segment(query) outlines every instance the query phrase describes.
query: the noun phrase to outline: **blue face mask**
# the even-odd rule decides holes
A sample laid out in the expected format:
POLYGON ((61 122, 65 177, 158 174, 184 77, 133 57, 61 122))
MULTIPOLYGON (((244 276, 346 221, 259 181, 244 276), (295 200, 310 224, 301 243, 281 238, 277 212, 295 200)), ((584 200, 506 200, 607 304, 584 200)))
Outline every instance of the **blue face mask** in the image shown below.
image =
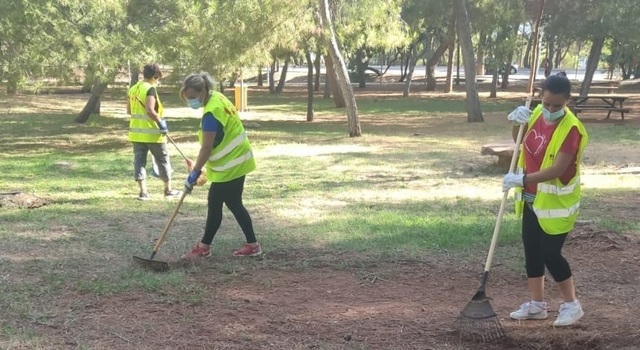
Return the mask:
POLYGON ((559 110, 552 113, 547 109, 543 107, 542 111, 543 117, 548 121, 554 121, 564 116, 565 113, 564 108, 559 110))
POLYGON ((202 103, 200 102, 199 98, 194 98, 196 99, 188 99, 187 102, 188 106, 193 109, 198 109, 202 107, 202 103))

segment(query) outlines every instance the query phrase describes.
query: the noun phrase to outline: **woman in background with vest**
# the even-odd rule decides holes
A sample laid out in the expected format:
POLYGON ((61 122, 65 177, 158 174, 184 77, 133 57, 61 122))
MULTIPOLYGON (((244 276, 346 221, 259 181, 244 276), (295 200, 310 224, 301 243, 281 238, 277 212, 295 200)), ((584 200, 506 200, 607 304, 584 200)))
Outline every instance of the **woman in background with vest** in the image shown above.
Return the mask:
POLYGON ((539 320, 547 318, 547 304, 544 300, 544 276, 546 267, 561 290, 564 301, 561 305, 554 326, 569 326, 578 321, 584 314, 580 304, 575 295, 575 288, 571 270, 567 260, 562 256, 561 251, 568 233, 572 230, 577 217, 580 204, 580 165, 584 149, 588 140, 587 132, 580 121, 566 106, 570 98, 571 83, 566 77, 554 75, 547 78, 543 84, 543 92, 542 103, 532 111, 521 105, 508 115, 508 119, 516 124, 513 129, 514 140, 520 125, 526 124, 526 132, 524 137, 518 162, 518 170, 516 174, 510 173, 503 178, 503 190, 508 191, 511 187, 516 187, 516 215, 522 215, 522 235, 530 296, 530 300, 522 304, 518 310, 511 313, 510 318, 518 320, 539 320))
POLYGON ((168 131, 166 121, 162 119, 163 108, 155 86, 162 75, 159 66, 155 64, 144 65, 143 72, 144 80, 137 83, 128 90, 127 113, 131 115, 128 138, 133 143, 134 159, 134 178, 138 182, 140 190, 138 200, 147 200, 151 198, 148 192, 146 182, 146 168, 147 156, 150 151, 158 164, 158 176, 164 183, 164 194, 166 198, 180 196, 182 192, 171 189, 171 175, 172 171, 166 144, 166 135, 168 131))
POLYGON ((198 137, 201 148, 194 166, 185 183, 186 187, 191 191, 204 167, 207 178, 211 183, 208 195, 208 210, 204 236, 189 253, 185 254, 182 258, 191 259, 211 256, 211 243, 221 224, 223 204, 225 204, 233 214, 245 235, 246 243, 239 249, 233 252, 233 256, 256 256, 262 253, 261 248, 256 239, 251 218, 242 201, 242 196, 246 175, 255 169, 255 162, 250 144, 237 111, 233 104, 222 94, 214 90, 213 80, 208 73, 190 74, 185 78, 180 95, 192 109, 204 107, 198 137))

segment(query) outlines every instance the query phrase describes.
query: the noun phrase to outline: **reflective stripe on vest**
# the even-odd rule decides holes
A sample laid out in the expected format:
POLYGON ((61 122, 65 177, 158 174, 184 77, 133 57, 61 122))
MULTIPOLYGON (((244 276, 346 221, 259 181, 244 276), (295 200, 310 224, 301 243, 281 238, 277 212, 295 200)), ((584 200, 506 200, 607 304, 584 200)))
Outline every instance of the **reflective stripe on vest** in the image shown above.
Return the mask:
POLYGON ((212 167, 213 170, 218 171, 224 171, 234 167, 245 162, 250 159, 253 158, 253 154, 251 150, 244 155, 234 159, 221 166, 217 166, 212 167))
POLYGON ((131 117, 132 119, 143 120, 147 120, 152 121, 152 120, 148 115, 144 114, 145 115, 139 114, 132 114, 131 117))
POLYGON ((568 208, 554 209, 539 209, 534 206, 533 208, 536 215, 539 219, 547 219, 562 218, 566 218, 576 214, 580 207, 580 201, 574 205, 568 208))
POLYGON ((545 183, 538 183, 537 187, 537 191, 539 192, 558 195, 559 196, 572 194, 577 186, 581 181, 578 175, 575 179, 574 183, 566 186, 560 187, 551 184, 545 183))
MULTIPOLYGON (((209 159, 211 161, 215 161, 222 158, 230 153, 237 147, 245 140, 247 139, 247 135, 245 131, 243 133, 232 140, 229 144, 219 151, 214 153, 209 159)), ((215 167, 214 170, 218 170, 215 167)))
POLYGON ((155 129, 137 128, 129 128, 130 132, 145 134, 152 135, 161 135, 159 129, 155 129))

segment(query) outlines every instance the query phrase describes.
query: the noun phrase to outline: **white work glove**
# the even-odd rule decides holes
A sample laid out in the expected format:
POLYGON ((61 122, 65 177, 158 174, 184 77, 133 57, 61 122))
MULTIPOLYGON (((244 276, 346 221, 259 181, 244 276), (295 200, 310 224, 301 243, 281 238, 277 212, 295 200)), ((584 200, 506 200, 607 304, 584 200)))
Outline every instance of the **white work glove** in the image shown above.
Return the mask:
POLYGON ((524 185, 524 176, 523 174, 519 174, 509 173, 504 176, 503 181, 503 192, 508 192, 510 188, 517 187, 523 187, 524 185))
POLYGON ((520 125, 528 123, 532 113, 527 107, 523 106, 519 106, 510 113, 507 118, 510 121, 516 124, 520 124, 520 125))

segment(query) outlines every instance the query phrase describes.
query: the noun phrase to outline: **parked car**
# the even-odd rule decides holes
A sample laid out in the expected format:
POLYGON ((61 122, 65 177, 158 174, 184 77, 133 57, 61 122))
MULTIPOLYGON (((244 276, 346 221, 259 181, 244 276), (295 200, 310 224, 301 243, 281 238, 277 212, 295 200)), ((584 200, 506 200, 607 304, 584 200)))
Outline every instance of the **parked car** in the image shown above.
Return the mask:
MULTIPOLYGON (((512 64, 510 65, 509 66, 509 74, 512 75, 517 73, 519 66, 516 64, 512 64)), ((493 68, 485 68, 485 75, 492 75, 494 72, 493 68)), ((505 67, 499 71, 499 74, 504 74, 504 68, 506 68, 506 64, 505 63, 505 67)))

